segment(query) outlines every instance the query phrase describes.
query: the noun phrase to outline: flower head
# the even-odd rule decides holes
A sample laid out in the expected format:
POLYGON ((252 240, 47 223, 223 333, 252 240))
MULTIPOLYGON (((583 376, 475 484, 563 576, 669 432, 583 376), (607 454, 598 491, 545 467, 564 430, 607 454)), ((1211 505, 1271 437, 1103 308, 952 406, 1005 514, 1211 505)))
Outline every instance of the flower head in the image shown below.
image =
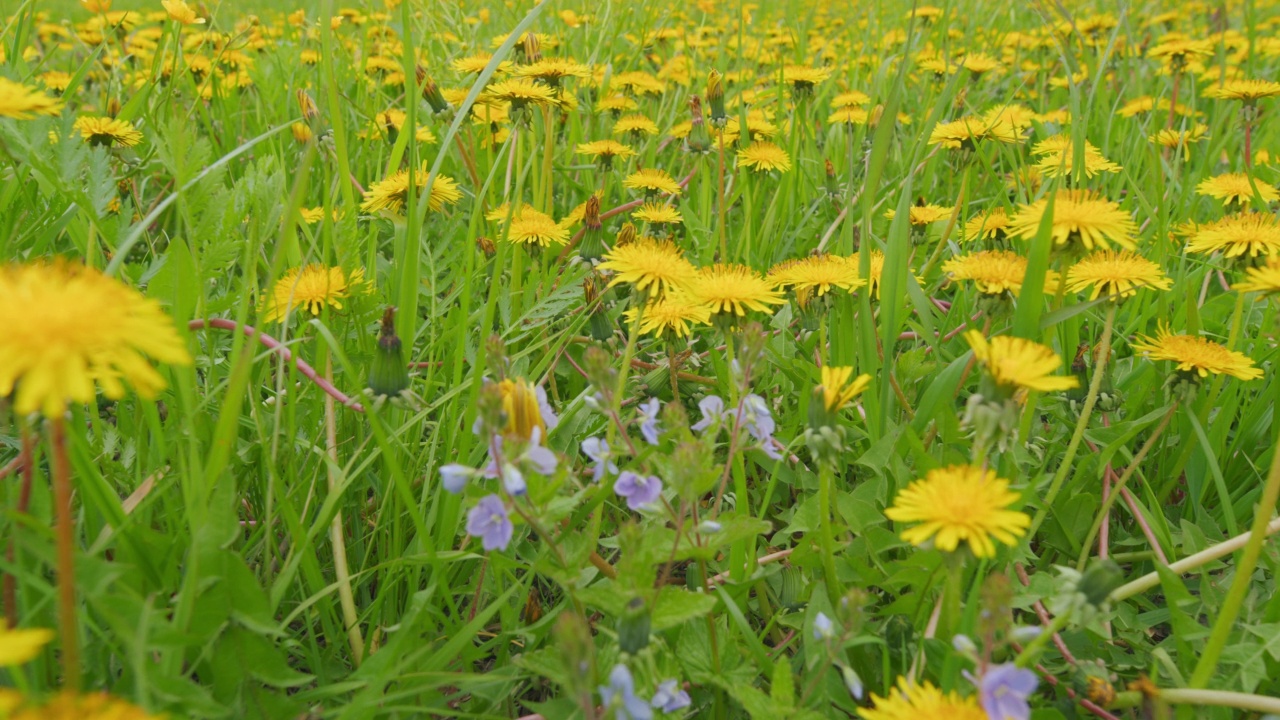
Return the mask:
POLYGON ((491 494, 480 499, 476 506, 468 512, 466 529, 468 534, 481 539, 482 547, 487 551, 505 551, 513 536, 514 528, 502 499, 497 494, 491 494))
POLYGON ((660 193, 679 196, 682 191, 680 184, 665 171, 657 168, 643 168, 628 176, 623 181, 623 186, 635 190, 641 190, 648 194, 655 194, 660 193))
POLYGON ((521 206, 516 214, 512 217, 507 236, 508 241, 525 246, 549 247, 553 244, 564 245, 568 243, 569 231, 567 227, 558 223, 550 216, 527 206, 521 206))
POLYGON ((858 709, 858 715, 865 720, 990 720, 985 712, 972 697, 964 699, 956 692, 946 693, 926 681, 918 685, 904 677, 900 677, 896 688, 886 697, 880 697, 872 693, 873 708, 858 709))
POLYGON ((192 360, 171 319, 166 316, 158 302, 95 270, 66 262, 8 265, 0 270, 0 397, 16 392, 14 407, 21 415, 39 411, 50 418, 61 413, 68 402, 87 403, 94 399, 96 382, 109 399, 124 398, 126 382, 143 398, 153 398, 166 383, 148 360, 185 366, 192 360))
MULTIPOLYGON (((1069 135, 1059 133, 1033 146, 1032 154, 1040 157, 1035 166, 1046 177, 1056 177, 1070 174, 1073 169, 1076 156, 1074 146, 1069 135)), ((1085 177, 1091 178, 1100 173, 1116 173, 1122 170, 1121 166, 1107 159, 1098 148, 1086 141, 1083 156, 1083 168, 1085 177)))
POLYGON ((649 704, 635 694, 634 681, 630 671, 625 665, 619 663, 610 671, 609 684, 598 688, 604 707, 614 712, 617 720, 653 720, 653 711, 649 704))
POLYGON ((1057 376, 1052 374, 1062 363, 1061 358, 1050 348, 1032 341, 1012 336, 998 336, 988 339, 975 329, 965 333, 965 338, 973 350, 975 358, 982 363, 997 386, 1010 391, 1030 390, 1048 392, 1077 388, 1078 380, 1072 376, 1057 376))
POLYGON ((923 479, 915 481, 897 494, 893 506, 885 510, 886 517, 897 522, 920 522, 900 533, 904 541, 920 546, 931 540, 936 547, 947 552, 955 551, 961 541, 965 541, 976 557, 992 557, 995 553, 995 541, 1012 547, 1030 526, 1030 518, 1025 513, 1010 509, 1020 502, 1020 495, 1010 490, 1008 481, 997 477, 994 470, 968 465, 956 465, 929 471, 923 479))
POLYGON ((19 119, 29 119, 37 115, 57 115, 62 107, 61 101, 50 97, 41 92, 12 81, 6 78, 0 77, 0 117, 5 117, 19 119))
POLYGON ((847 406, 870 385, 871 376, 866 374, 854 377, 853 368, 845 366, 840 367, 825 365, 821 369, 821 386, 824 407, 830 412, 837 412, 847 406))
POLYGON ((1186 247, 1189 252, 1208 254, 1221 251, 1226 258, 1269 256, 1280 254, 1280 224, 1272 213, 1246 213, 1229 216, 1217 222, 1200 227, 1191 238, 1186 247))
MULTIPOLYGON (((1085 249, 1108 248, 1112 242, 1128 249, 1137 249, 1133 237, 1139 230, 1132 217, 1113 202, 1084 190, 1060 190, 1055 197, 1052 218, 1052 234, 1055 244, 1060 247, 1072 243, 1080 243, 1085 249)), ((1041 220, 1048 207, 1048 199, 1044 198, 1021 208, 1010 221, 1009 233, 1029 240, 1037 234, 1041 220)))
MULTIPOLYGON (((870 291, 875 298, 880 298, 880 286, 885 260, 884 252, 874 248, 870 250, 869 263, 869 275, 864 277, 870 291)), ((852 254, 846 258, 845 262, 857 272, 861 272, 861 260, 860 251, 852 254)))
POLYGON ((648 239, 642 239, 622 245, 616 246, 604 256, 604 261, 597 267, 614 273, 610 286, 622 283, 630 284, 652 296, 661 297, 675 290, 687 288, 695 278, 697 272, 678 247, 668 241, 648 239))
POLYGON ((749 311, 773 312, 773 307, 786 302, 774 283, 766 279, 750 268, 742 265, 718 264, 711 267, 700 269, 690 286, 688 291, 691 298, 709 306, 713 314, 743 316, 749 311))
POLYGON ((553 105, 558 103, 556 89, 527 77, 519 77, 503 80, 489 85, 486 89, 484 95, 487 102, 502 101, 511 103, 513 109, 520 109, 529 104, 540 105, 553 105))
POLYGON ((168 14, 169 18, 183 25, 201 24, 205 23, 205 19, 197 15, 196 11, 192 8, 183 0, 161 0, 162 5, 168 14))
POLYGON ((41 628, 28 629, 8 628, 6 624, 0 624, 0 667, 10 667, 25 664, 38 656, 44 646, 48 644, 54 637, 53 631, 41 628))
POLYGON ((619 118, 612 128, 612 135, 624 135, 629 134, 634 136, 657 135, 660 130, 655 122, 642 114, 631 114, 619 118))
POLYGON ((1186 129, 1177 129, 1167 128, 1159 131, 1148 138, 1150 142, 1171 149, 1181 149, 1185 159, 1189 159, 1191 145, 1207 138, 1208 127, 1201 123, 1197 123, 1186 129))
POLYGON ((1269 258, 1264 266, 1246 268, 1246 280, 1231 286, 1238 292, 1259 292, 1269 295, 1280 293, 1280 258, 1269 258))
POLYGON ((605 168, 611 167, 614 158, 624 158, 634 156, 638 153, 629 146, 613 140, 599 140, 579 144, 576 149, 577 154, 586 155, 594 158, 605 168))
POLYGON ((545 437, 548 430, 555 428, 558 423, 558 418, 548 403, 545 390, 523 378, 507 378, 497 384, 502 400, 502 405, 506 423, 504 429, 505 434, 529 440, 535 436, 545 437))
POLYGON ((986 239, 991 240, 1003 237, 1009 228, 1009 219, 1003 207, 998 207, 975 217, 966 222, 964 229, 964 237, 968 239, 986 239))
MULTIPOLYGON (((950 259, 943 266, 943 270, 951 275, 953 279, 963 281, 972 281, 981 293, 995 295, 1007 292, 1016 297, 1020 293, 1028 267, 1028 259, 1011 251, 982 251, 950 259)), ((1050 290, 1057 289, 1057 275, 1052 271, 1048 271, 1045 284, 1050 290)))
POLYGON ((661 682, 650 703, 654 708, 659 709, 664 713, 674 713, 692 705, 691 696, 681 688, 678 680, 671 679, 661 682))
POLYGON ((1145 336, 1131 346, 1135 351, 1142 352, 1154 360, 1167 360, 1175 362, 1179 371, 1194 374, 1202 378, 1211 375, 1230 375, 1242 380, 1258 379, 1263 376, 1262 370, 1256 367, 1252 359, 1242 353, 1231 350, 1220 344, 1199 336, 1173 334, 1166 325, 1161 324, 1155 337, 1145 336))
POLYGON ((1213 197, 1219 200, 1226 206, 1237 204, 1241 207, 1247 207, 1254 198, 1254 188, 1256 187, 1258 196, 1267 204, 1280 198, 1280 193, 1271 184, 1255 179, 1251 182, 1249 175, 1241 173, 1226 173, 1202 181, 1196 188, 1198 194, 1213 197))
POLYGON ((788 172, 791 168, 791 158, 785 150, 770 141, 758 140, 738 152, 738 165, 749 168, 759 172, 768 172, 776 170, 780 172, 788 172))
POLYGON ((1257 100, 1270 97, 1280 96, 1280 83, 1266 80, 1250 79, 1229 79, 1208 88, 1204 93, 1206 97, 1218 99, 1234 99, 1241 100, 1247 103, 1256 103, 1257 100))
MULTIPOLYGON (((711 311, 706 304, 694 301, 682 292, 670 292, 647 303, 644 307, 640 322, 639 332, 643 334, 665 335, 686 338, 690 337, 693 327, 710 323, 711 311)), ((630 322, 634 322, 637 311, 636 307, 624 311, 624 317, 630 322)))
POLYGON ((683 223, 683 216, 674 206, 659 202, 650 202, 644 204, 631 215, 634 218, 652 225, 678 225, 683 223))
POLYGON ((851 292, 865 285, 866 281, 858 276, 858 269, 856 265, 851 265, 845 257, 824 254, 807 256, 799 259, 786 261, 775 266, 768 272, 768 279, 781 287, 790 287, 795 289, 797 294, 806 293, 821 297, 836 288, 851 292))
MULTIPOLYGON (((363 195, 364 201, 361 205, 361 212, 374 213, 385 210, 395 215, 401 215, 405 209, 410 188, 409 170, 401 170, 386 178, 373 183, 363 195)), ((440 174, 433 181, 427 200, 428 208, 434 212, 441 212, 446 205, 452 205, 462 198, 462 194, 453 178, 440 174)), ((414 174, 413 183, 415 191, 419 191, 426 186, 429 172, 424 161, 414 174)))
POLYGON ((974 116, 936 125, 931 132, 928 144, 939 144, 944 147, 954 149, 971 148, 979 142, 989 140, 1005 144, 1021 143, 1022 135, 1018 128, 1002 116, 998 115, 993 117, 982 117, 974 116))
POLYGON ((275 284, 261 311, 265 322, 274 322, 284 319, 296 308, 304 308, 313 315, 319 315, 325 306, 342 309, 344 299, 349 298, 352 291, 368 291, 363 279, 363 269, 357 269, 348 273, 340 267, 327 267, 317 264, 311 264, 304 267, 290 269, 275 284))
POLYGON ((129 122, 108 117, 83 116, 76 119, 73 128, 79 132, 84 140, 92 145, 120 147, 132 147, 138 144, 143 138, 143 134, 139 131, 129 122))
POLYGON ((600 482, 606 473, 613 474, 618 473, 618 468, 612 459, 612 453, 606 440, 598 437, 589 437, 581 442, 580 446, 582 450, 593 462, 593 482, 600 482))
POLYGON ((1089 299, 1093 300, 1102 295, 1108 295, 1117 300, 1135 295, 1138 289, 1145 288, 1168 290, 1173 283, 1164 273, 1159 265, 1131 251, 1120 251, 1102 250, 1094 253, 1075 263, 1067 273, 1066 289, 1076 293, 1091 288, 1089 299))
POLYGON ((979 680, 979 694, 981 703, 989 718, 997 720, 1029 720, 1031 713, 1028 699, 1038 686, 1038 679, 1034 671, 1021 668, 1011 662, 989 666, 979 680))
POLYGON ((645 476, 629 471, 623 471, 615 482, 614 489, 617 495, 625 499, 629 508, 636 511, 651 505, 660 498, 663 487, 662 480, 656 476, 645 476))

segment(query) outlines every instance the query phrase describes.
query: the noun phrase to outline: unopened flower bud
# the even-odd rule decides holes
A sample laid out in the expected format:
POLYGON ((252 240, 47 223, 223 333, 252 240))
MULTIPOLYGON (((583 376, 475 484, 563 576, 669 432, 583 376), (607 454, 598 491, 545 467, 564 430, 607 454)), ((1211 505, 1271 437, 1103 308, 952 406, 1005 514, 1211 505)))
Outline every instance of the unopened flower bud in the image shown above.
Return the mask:
POLYGON ((708 76, 706 98, 710 108, 710 122, 717 127, 723 128, 727 122, 727 115, 725 109, 724 93, 722 84, 723 76, 713 69, 708 76))
POLYGON ((375 395, 386 396, 396 396, 408 388, 410 382, 402 351, 401 339, 395 334, 394 323, 394 308, 387 308, 382 319, 378 340, 378 346, 368 374, 368 385, 375 395))
POLYGON ((636 596, 628 604, 619 619, 617 625, 617 631, 620 649, 629 654, 636 654, 648 646, 651 632, 651 619, 649 610, 642 598, 636 596))
POLYGON ((686 144, 691 151, 698 152, 707 152, 712 148, 713 142, 706 125, 700 99, 696 95, 690 98, 690 111, 692 116, 690 132, 686 139, 686 144))
POLYGON ((483 236, 478 236, 475 242, 488 259, 495 256, 496 252, 496 246, 493 240, 483 236))
POLYGON ((1118 564, 1109 559, 1099 559, 1092 562, 1081 578, 1077 588, 1093 606, 1101 608, 1107 601, 1114 590, 1122 585, 1124 581, 1123 571, 1118 564))
POLYGON ((452 109, 437 85, 421 65, 416 68, 417 79, 423 98, 437 115, 446 114, 452 109))
POLYGON ((604 253, 604 233, 600 216, 600 198, 594 194, 587 199, 583 217, 584 231, 578 246, 578 251, 583 260, 594 262, 600 259, 604 253))

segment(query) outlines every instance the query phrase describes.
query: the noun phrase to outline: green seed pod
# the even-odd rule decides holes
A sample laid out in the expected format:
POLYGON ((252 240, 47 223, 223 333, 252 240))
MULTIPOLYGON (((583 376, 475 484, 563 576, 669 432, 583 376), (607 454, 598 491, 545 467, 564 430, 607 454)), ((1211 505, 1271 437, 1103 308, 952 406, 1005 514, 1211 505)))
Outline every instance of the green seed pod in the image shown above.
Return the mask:
POLYGON ((408 388, 410 382, 402 351, 401 342, 394 330, 394 308, 387 308, 382 319, 377 349, 369 370, 368 385, 375 395, 388 396, 396 396, 408 388))

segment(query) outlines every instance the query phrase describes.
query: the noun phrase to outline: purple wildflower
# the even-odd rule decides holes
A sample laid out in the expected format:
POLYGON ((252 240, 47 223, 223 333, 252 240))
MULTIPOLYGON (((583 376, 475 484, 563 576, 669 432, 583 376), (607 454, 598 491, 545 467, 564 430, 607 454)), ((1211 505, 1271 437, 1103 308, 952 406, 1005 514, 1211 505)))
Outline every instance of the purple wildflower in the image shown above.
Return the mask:
POLYGON ((505 550, 511 541, 514 529, 502 500, 498 495, 492 494, 482 498, 468 514, 467 531, 469 535, 480 538, 485 551, 505 550))
POLYGON ((702 413, 702 419, 691 427, 692 430, 700 433, 714 425, 718 425, 723 419, 725 406, 723 401, 720 397, 713 395, 708 395, 698 402, 699 408, 702 413))
POLYGON ((607 441, 601 438, 591 437, 581 442, 581 450, 594 461, 593 472, 593 482, 599 482, 607 473, 614 474, 618 473, 618 468, 611 458, 611 452, 607 441))
POLYGON ((641 422, 641 433, 647 443, 651 445, 659 445, 661 429, 658 424, 658 415, 661 408, 661 402, 656 398, 652 398, 638 407, 639 415, 641 422))
POLYGON ((980 701, 989 718, 993 720, 1028 720, 1031 714, 1028 699, 1038 686, 1038 679, 1035 673, 1030 670, 1019 668, 1013 662, 990 666, 982 676, 979 683, 980 701))
POLYGON ((634 690, 634 683, 631 673, 625 665, 616 664, 610 674, 608 686, 598 686, 604 706, 615 710, 618 720, 652 720, 653 712, 649 704, 636 696, 634 690))
POLYGON ((473 468, 457 463, 452 463, 440 467, 438 470, 444 487, 448 492, 455 494, 462 492, 467 482, 476 472, 473 468))
POLYGON ((632 510, 638 510, 655 502, 659 499, 663 488, 662 480, 656 476, 642 476, 630 471, 623 471, 615 484, 615 491, 617 495, 626 499, 628 507, 632 510))
POLYGON ((651 705, 665 713, 672 713, 687 707, 691 705, 691 699, 688 693, 680 688, 679 681, 672 679, 661 682, 651 701, 651 705))

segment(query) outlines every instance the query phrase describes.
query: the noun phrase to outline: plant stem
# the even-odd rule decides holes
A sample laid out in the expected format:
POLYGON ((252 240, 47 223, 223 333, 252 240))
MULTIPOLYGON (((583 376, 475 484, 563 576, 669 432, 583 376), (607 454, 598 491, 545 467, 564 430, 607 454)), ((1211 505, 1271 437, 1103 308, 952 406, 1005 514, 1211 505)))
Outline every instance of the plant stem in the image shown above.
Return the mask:
POLYGON ((837 607, 840 595, 837 579, 834 559, 835 551, 835 543, 832 522, 833 473, 829 463, 824 461, 819 461, 819 516, 820 528, 819 539, 822 549, 822 562, 829 599, 833 608, 837 607))
POLYGON ((1041 651, 1054 637, 1060 631, 1069 623, 1071 612, 1065 612, 1055 617, 1049 625, 1043 629, 1032 641, 1027 644, 1015 659, 1015 664, 1022 668, 1030 668, 1034 665, 1041 651))
POLYGON ((1191 689, 1206 688, 1216 668, 1249 589, 1253 572, 1257 565, 1267 531, 1267 525, 1280 498, 1280 450, 1275 450, 1267 479, 1263 489, 1246 546, 1237 565, 1232 584, 1217 616, 1207 643, 1202 652, 1189 682, 1191 689))
POLYGON ((1082 441, 1092 413, 1097 401, 1109 358, 1111 346, 1111 340, 1118 303, 1109 303, 1099 344, 1098 358, 1083 407, 1072 436, 1060 464, 1041 505, 1028 529, 1027 538, 1034 537, 1036 531, 1045 519, 1057 496, 1071 472, 1073 459, 1082 441))
POLYGON ((80 652, 77 621, 74 556, 74 522, 72 510, 72 495, 70 463, 67 446, 65 422, 61 414, 50 418, 52 480, 56 517, 56 544, 58 591, 58 607, 59 627, 62 641, 63 683, 65 689, 75 692, 79 690, 81 683, 80 652))
POLYGON ((1076 565, 1077 569, 1082 571, 1089 557, 1093 543, 1097 537, 1103 520, 1110 511, 1116 500, 1145 457, 1167 427, 1179 405, 1176 400, 1170 407, 1148 439, 1140 449, 1116 483, 1111 494, 1103 504, 1093 522, 1082 546, 1081 554, 1076 565))
POLYGON ((1159 698, 1167 703, 1205 706, 1228 707, 1268 714, 1280 714, 1280 698, 1267 697, 1254 694, 1226 691, 1198 689, 1165 689, 1160 691, 1159 698))
MULTIPOLYGON (((1245 546, 1252 536, 1252 530, 1228 539, 1169 565, 1169 570, 1176 574, 1181 575, 1227 555, 1245 546)), ((1112 602, 1118 602, 1160 585, 1159 575, 1155 572, 1151 572, 1116 589, 1111 596, 1112 602)), ((1269 536, 1280 532, 1280 517, 1269 523, 1265 528, 1264 535, 1269 536)))
MULTIPOLYGON (((330 536, 334 557, 335 578, 338 585, 339 600, 355 666, 359 667, 363 660, 364 642, 354 599, 343 530, 344 525, 342 512, 340 508, 335 514, 330 525, 330 536)), ((324 395, 326 451, 329 459, 327 476, 329 493, 336 493, 338 484, 337 471, 339 464, 337 449, 335 408, 333 396, 324 395)), ((332 359, 326 356, 325 379, 332 382, 332 359)))

